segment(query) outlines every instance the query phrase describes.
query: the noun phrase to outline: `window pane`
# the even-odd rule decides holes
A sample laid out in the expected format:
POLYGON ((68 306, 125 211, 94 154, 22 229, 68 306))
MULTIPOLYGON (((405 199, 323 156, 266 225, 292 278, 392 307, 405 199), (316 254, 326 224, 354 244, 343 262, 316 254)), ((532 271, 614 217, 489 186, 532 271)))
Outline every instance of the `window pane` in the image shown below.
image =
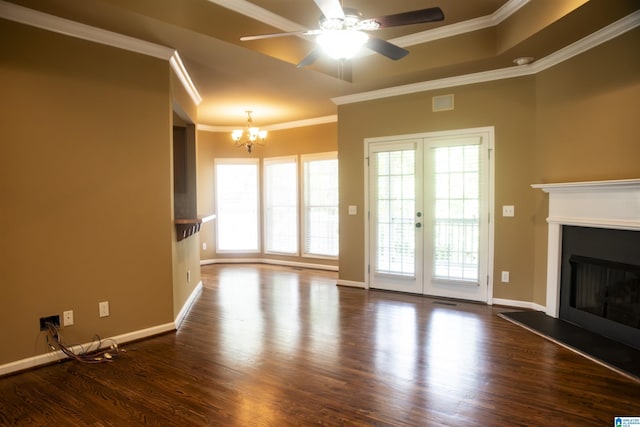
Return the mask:
POLYGON ((258 168, 257 161, 249 163, 242 161, 234 164, 232 160, 216 164, 217 229, 217 248, 221 251, 251 251, 255 252, 259 250, 258 231, 258 168))
POLYGON ((309 159, 303 156, 304 168, 304 198, 305 202, 304 211, 304 251, 305 255, 315 255, 333 257, 337 257, 339 252, 338 203, 338 163, 335 153, 323 157, 315 156, 309 159))
POLYGON ((297 172, 297 165, 295 159, 281 160, 265 159, 264 168, 264 186, 265 208, 264 216, 265 240, 265 252, 272 252, 292 254, 298 254, 298 237, 297 172))

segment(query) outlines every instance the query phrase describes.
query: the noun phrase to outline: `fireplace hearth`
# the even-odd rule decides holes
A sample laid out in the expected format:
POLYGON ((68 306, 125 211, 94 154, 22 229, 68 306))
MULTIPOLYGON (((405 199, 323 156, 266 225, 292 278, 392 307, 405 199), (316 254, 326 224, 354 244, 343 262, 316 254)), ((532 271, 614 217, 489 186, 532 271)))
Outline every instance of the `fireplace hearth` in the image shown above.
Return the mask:
POLYGON ((640 350, 640 179, 625 180, 545 184, 533 185, 549 194, 547 273, 547 295, 545 311, 548 316, 560 318, 640 350))

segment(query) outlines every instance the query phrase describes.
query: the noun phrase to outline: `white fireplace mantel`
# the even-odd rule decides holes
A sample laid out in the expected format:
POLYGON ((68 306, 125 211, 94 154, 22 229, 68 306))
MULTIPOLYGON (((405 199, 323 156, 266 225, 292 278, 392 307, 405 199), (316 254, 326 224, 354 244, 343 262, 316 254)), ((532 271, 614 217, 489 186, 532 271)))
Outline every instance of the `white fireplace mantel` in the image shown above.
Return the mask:
POLYGON ((631 230, 640 230, 640 179, 542 184, 532 185, 533 188, 540 189, 549 194, 548 240, 546 307, 546 314, 553 317, 558 317, 560 302, 560 282, 562 247, 562 226, 566 225, 631 230))

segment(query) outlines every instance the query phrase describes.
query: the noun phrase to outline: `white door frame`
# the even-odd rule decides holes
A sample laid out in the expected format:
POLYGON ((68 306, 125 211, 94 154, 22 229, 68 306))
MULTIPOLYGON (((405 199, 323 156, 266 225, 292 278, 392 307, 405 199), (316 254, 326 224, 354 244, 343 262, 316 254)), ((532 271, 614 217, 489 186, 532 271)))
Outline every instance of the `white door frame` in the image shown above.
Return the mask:
POLYGON ((365 194, 364 243, 364 288, 369 290, 371 277, 370 267, 371 263, 370 244, 370 213, 369 174, 370 144, 381 142, 399 142, 419 139, 474 135, 481 133, 487 137, 489 156, 488 163, 489 195, 488 206, 489 212, 487 260, 487 296, 486 303, 492 306, 493 298, 493 275, 494 253, 494 222, 495 214, 494 210, 495 198, 495 169, 494 165, 495 153, 495 130, 493 126, 461 129, 389 136, 365 138, 363 142, 364 146, 364 190, 365 194))

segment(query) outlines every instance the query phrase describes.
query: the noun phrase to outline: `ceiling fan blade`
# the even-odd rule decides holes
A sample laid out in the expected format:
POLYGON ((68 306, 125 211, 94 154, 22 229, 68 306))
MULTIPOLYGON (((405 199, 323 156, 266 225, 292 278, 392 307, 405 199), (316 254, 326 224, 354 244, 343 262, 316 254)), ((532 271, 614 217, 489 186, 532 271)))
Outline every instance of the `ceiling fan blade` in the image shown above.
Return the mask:
POLYGON ((322 52, 322 49, 318 47, 313 50, 304 58, 297 64, 297 68, 301 68, 314 63, 320 56, 322 52))
POLYGON ((313 0, 321 11, 325 18, 332 19, 336 18, 339 19, 344 19, 345 16, 339 0, 313 0))
POLYGON ((390 59, 394 60, 398 60, 406 56, 410 52, 405 49, 382 39, 370 37, 364 45, 368 48, 390 59))
POLYGON ((275 33, 256 35, 244 36, 239 39, 242 41, 247 41, 263 39, 282 37, 289 36, 311 36, 320 34, 323 31, 319 30, 309 30, 305 31, 297 31, 287 32, 275 33))
POLYGON ((385 28, 429 22, 440 21, 444 19, 444 15, 442 11, 439 7, 430 8, 389 15, 367 20, 368 21, 375 21, 379 23, 381 28, 385 28))

